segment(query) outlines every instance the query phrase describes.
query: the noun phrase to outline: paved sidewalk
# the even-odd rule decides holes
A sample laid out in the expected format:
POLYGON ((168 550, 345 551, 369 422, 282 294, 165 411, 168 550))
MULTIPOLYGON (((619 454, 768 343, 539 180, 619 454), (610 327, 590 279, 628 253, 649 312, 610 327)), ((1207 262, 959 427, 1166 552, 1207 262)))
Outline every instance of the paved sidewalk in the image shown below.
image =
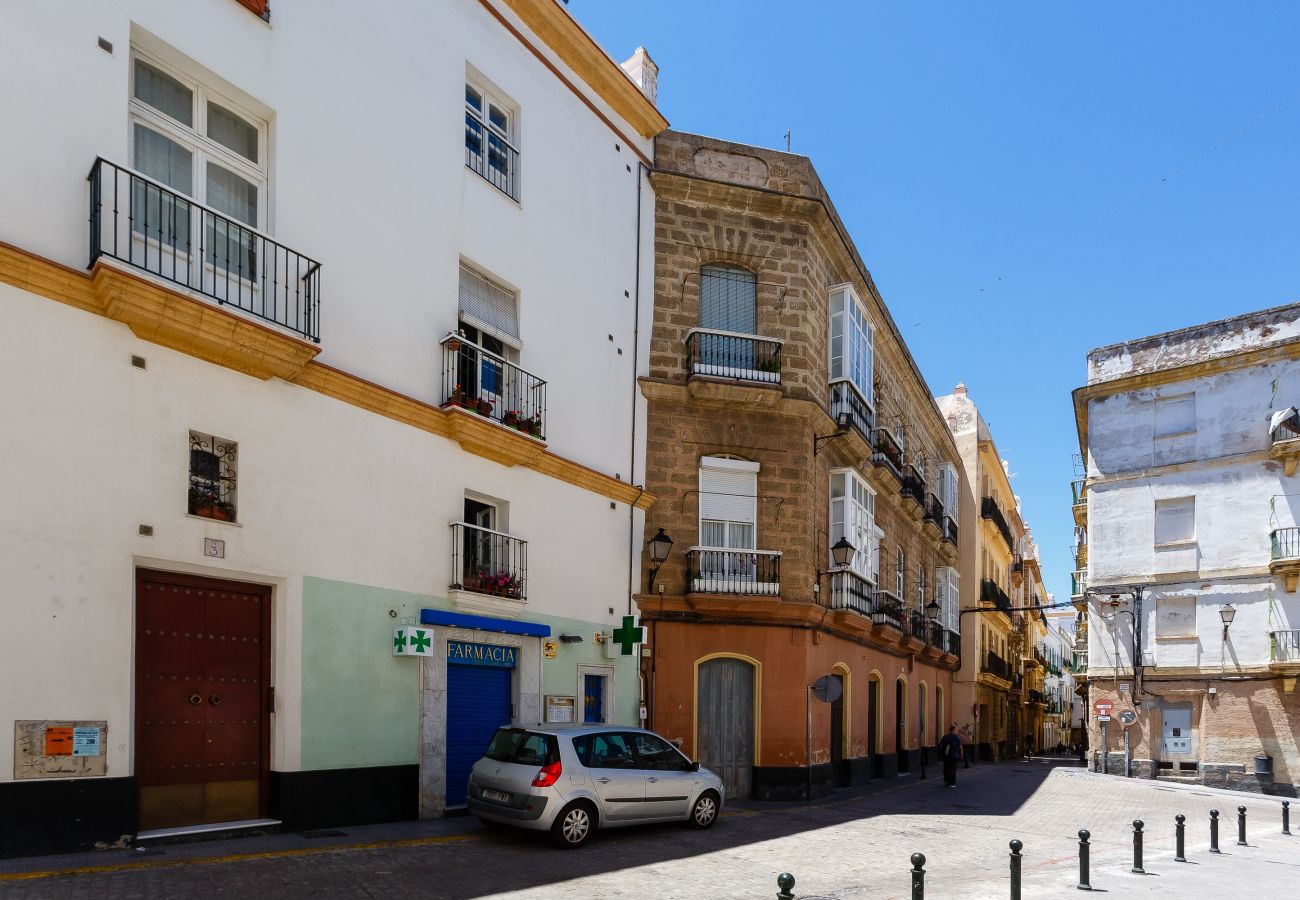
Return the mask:
POLYGON ((940 780, 906 779, 865 792, 849 792, 811 804, 738 804, 708 833, 673 825, 600 832, 588 847, 574 853, 555 850, 536 834, 488 830, 467 818, 344 829, 325 835, 286 834, 161 848, 139 856, 127 851, 0 862, 0 897, 48 898, 295 897, 773 898, 779 871, 797 876, 796 896, 849 899, 909 897, 909 855, 918 850, 927 855, 927 889, 931 898, 1009 897, 1007 844, 1013 837, 1024 841, 1024 898, 1077 896, 1077 830, 1085 826, 1093 832, 1093 886, 1113 897, 1238 895, 1247 884, 1251 891, 1292 897, 1300 880, 1300 838, 1280 835, 1280 800, 1186 786, 1118 779, 1033 760, 961 769, 957 789, 945 789, 940 780), (1129 874, 1133 818, 1146 820, 1145 876, 1129 874), (1188 863, 1173 863, 1173 814, 1186 814, 1188 863), (1222 856, 1206 853, 1209 809, 1220 809, 1222 856), (1249 847, 1236 847, 1236 806, 1249 807, 1249 847), (80 866, 84 874, 43 875, 52 870, 75 871, 80 866), (17 880, 24 871, 42 876, 17 880))

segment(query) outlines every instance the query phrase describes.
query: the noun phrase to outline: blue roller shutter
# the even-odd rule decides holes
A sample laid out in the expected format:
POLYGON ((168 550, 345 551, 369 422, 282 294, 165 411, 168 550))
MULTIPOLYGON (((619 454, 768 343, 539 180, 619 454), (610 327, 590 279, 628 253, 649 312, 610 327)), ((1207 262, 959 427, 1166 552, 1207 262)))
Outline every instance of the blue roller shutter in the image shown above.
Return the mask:
POLYGON ((465 666, 449 664, 447 668, 446 803, 449 808, 465 806, 468 777, 473 764, 483 756, 497 727, 511 724, 511 669, 480 666, 465 666))

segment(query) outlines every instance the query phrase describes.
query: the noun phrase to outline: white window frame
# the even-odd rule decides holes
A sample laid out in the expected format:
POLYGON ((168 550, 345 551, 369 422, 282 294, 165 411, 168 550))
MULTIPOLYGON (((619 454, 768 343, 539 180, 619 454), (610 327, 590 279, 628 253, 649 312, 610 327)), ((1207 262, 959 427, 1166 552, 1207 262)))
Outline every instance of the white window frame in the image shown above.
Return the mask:
POLYGON ((945 514, 954 521, 958 521, 959 505, 959 481, 956 468, 952 463, 945 462, 940 465, 941 479, 943 483, 943 488, 941 500, 944 506, 945 514))
MULTIPOLYGON (((519 107, 501 92, 485 86, 483 80, 467 74, 465 81, 465 89, 471 89, 479 95, 484 107, 482 111, 475 109, 465 97, 464 104, 465 114, 476 121, 482 130, 484 144, 482 154, 487 154, 487 140, 489 133, 507 146, 513 153, 513 171, 505 173, 514 189, 513 193, 504 189, 485 174, 473 168, 467 158, 466 167, 483 178, 514 201, 519 202, 521 195, 521 163, 522 155, 519 149, 519 107), (491 121, 490 111, 494 106, 506 115, 506 128, 502 129, 491 121)), ((482 162, 485 173, 490 164, 486 156, 482 162)))
POLYGON ((1180 394, 1156 397, 1153 406, 1153 434, 1156 439, 1166 439, 1195 434, 1197 430, 1196 405, 1196 392, 1187 392, 1180 394), (1167 428, 1161 431, 1160 420, 1162 407, 1168 409, 1180 404, 1189 404, 1191 411, 1191 423, 1189 427, 1167 428))
POLYGON ((904 549, 900 543, 896 548, 896 564, 895 583, 898 600, 903 603, 905 597, 905 588, 906 554, 904 549))
POLYGON ((1196 505, 1194 496, 1158 499, 1153 502, 1153 543, 1156 548, 1172 548, 1193 546, 1197 543, 1196 530, 1196 505), (1178 537, 1161 540, 1159 521, 1161 510, 1172 510, 1178 506, 1185 506, 1190 507, 1190 518, 1191 522, 1190 535, 1186 537, 1178 537))
MULTIPOLYGON (((135 127, 137 123, 158 133, 190 151, 192 155, 192 183, 189 192, 173 189, 210 208, 207 196, 207 164, 214 162, 253 184, 257 190, 257 222, 244 224, 264 232, 270 232, 269 198, 270 182, 268 159, 269 124, 238 101, 212 88, 196 78, 133 45, 129 69, 128 92, 128 156, 131 168, 135 170, 135 127), (193 125, 188 126, 135 97, 136 64, 137 59, 175 79, 191 91, 193 125), (254 162, 226 147, 207 135, 208 102, 216 103, 257 129, 258 159, 254 162)), ((234 219, 229 214, 218 214, 234 219)))
MULTIPOLYGON (((839 468, 830 471, 830 545, 834 544, 842 537, 846 537, 855 546, 855 553, 848 569, 875 585, 878 579, 878 529, 875 522, 876 492, 858 472, 851 468, 839 468), (835 496, 837 479, 844 482, 839 496, 835 496)), ((827 565, 834 566, 833 557, 827 565)))
POLYGON ((875 409, 874 386, 874 339, 875 329, 867 308, 849 283, 831 286, 828 297, 830 316, 828 339, 828 371, 830 384, 842 382, 850 384, 873 413, 875 409), (839 311, 835 309, 837 292, 842 294, 839 311), (851 329, 855 340, 849 341, 851 329))

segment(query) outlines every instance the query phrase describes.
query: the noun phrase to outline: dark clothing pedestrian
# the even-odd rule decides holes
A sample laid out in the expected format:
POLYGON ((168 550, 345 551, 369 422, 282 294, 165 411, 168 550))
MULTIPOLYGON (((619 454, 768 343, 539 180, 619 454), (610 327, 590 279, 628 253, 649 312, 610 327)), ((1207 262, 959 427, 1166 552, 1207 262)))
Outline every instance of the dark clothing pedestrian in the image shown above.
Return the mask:
POLYGON ((957 765, 962 756, 962 747, 961 740, 955 732, 950 731, 939 741, 939 752, 943 765, 943 774, 945 785, 950 787, 955 786, 957 777, 957 765))

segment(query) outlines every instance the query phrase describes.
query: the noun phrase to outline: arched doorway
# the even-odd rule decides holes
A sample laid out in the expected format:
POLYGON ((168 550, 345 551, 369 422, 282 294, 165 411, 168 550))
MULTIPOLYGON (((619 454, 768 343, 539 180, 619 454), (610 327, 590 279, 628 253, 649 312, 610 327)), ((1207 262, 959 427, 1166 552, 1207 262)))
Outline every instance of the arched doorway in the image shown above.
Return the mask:
POLYGON ((845 761, 844 746, 846 741, 845 712, 847 708, 846 686, 844 677, 837 671, 830 674, 830 679, 840 687, 839 696, 831 705, 830 714, 830 753, 832 769, 831 777, 833 785, 844 786, 850 783, 849 775, 845 761))
POLYGON ((923 762, 928 762, 927 741, 928 709, 927 686, 925 682, 920 682, 917 688, 917 711, 917 727, 918 749, 923 762))
POLYGON ((728 799, 742 799, 750 796, 755 755, 755 699, 756 689, 755 666, 745 660, 729 657, 716 657, 698 663, 696 735, 697 752, 700 763, 715 772, 724 782, 728 799))
POLYGON ((910 769, 906 747, 906 681, 900 677, 896 683, 896 714, 895 743, 897 755, 897 770, 900 774, 907 773, 910 769))

